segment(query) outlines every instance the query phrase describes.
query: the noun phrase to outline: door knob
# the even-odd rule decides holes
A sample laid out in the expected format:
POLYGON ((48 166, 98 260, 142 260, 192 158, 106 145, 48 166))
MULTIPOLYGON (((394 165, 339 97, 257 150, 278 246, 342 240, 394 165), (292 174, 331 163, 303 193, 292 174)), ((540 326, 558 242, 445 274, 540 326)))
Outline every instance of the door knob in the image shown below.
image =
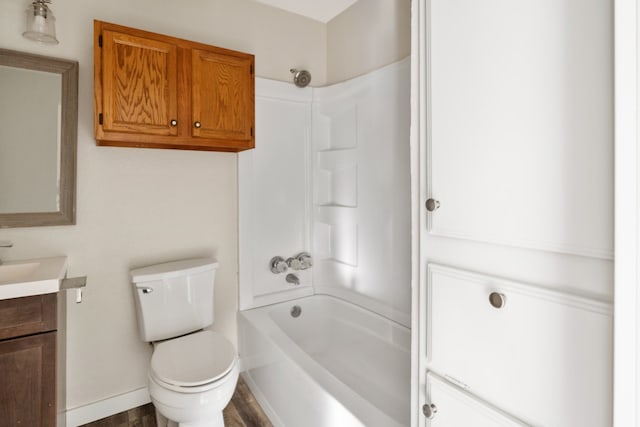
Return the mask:
POLYGON ((422 410, 425 417, 430 420, 434 418, 436 413, 437 413, 437 409, 436 405, 432 403, 430 404, 429 405, 428 403, 423 405, 422 410))
POLYGON ((425 206, 428 212, 433 212, 436 210, 440 207, 440 203, 439 201, 432 198, 430 198, 426 201, 425 206))
POLYGON ((199 129, 200 127, 201 129, 201 123, 199 121, 195 121, 194 123, 194 127, 199 129))

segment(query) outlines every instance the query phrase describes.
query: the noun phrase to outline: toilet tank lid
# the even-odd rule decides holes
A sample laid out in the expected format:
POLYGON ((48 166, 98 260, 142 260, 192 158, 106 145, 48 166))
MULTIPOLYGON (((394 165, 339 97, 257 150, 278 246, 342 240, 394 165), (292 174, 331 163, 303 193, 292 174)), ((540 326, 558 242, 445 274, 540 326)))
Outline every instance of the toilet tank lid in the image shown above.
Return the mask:
POLYGON ((130 277, 133 283, 141 283, 163 279, 167 279, 192 274, 203 272, 218 268, 218 262, 211 258, 194 258, 157 264, 131 270, 130 277))

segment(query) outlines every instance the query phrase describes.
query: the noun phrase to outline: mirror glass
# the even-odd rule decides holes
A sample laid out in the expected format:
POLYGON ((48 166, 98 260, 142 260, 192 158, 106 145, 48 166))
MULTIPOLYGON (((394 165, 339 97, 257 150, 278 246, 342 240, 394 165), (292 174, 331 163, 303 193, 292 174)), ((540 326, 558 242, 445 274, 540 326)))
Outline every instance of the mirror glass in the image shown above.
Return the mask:
POLYGON ((0 102, 0 213, 39 212, 59 211, 59 188, 60 114, 61 86, 60 75, 52 73, 0 66, 0 91, 5 99, 11 99, 11 102, 0 102))
POLYGON ((10 51, 0 49, 0 152, 0 227, 26 227, 31 226, 75 224, 75 186, 77 115, 77 62, 10 51))

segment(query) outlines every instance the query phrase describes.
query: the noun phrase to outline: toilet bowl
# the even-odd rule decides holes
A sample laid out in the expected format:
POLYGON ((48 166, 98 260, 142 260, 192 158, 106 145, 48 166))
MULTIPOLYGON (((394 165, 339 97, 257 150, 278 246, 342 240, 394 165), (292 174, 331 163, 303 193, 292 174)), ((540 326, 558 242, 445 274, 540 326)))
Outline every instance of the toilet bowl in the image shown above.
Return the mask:
POLYGON ((202 331, 155 344, 148 375, 149 383, 149 392, 153 403, 160 415, 158 425, 164 427, 165 418, 167 426, 192 427, 224 427, 222 411, 230 401, 236 386, 239 374, 237 358, 233 345, 220 334, 210 331, 202 331))
POLYGON ((150 397, 156 409, 157 426, 162 427, 224 427, 222 411, 231 399, 237 383, 239 372, 237 356, 233 345, 221 334, 208 330, 201 330, 213 323, 213 288, 217 263, 209 259, 192 259, 156 265, 130 271, 136 294, 136 303, 140 333, 145 341, 153 343, 154 347, 147 376, 150 397))

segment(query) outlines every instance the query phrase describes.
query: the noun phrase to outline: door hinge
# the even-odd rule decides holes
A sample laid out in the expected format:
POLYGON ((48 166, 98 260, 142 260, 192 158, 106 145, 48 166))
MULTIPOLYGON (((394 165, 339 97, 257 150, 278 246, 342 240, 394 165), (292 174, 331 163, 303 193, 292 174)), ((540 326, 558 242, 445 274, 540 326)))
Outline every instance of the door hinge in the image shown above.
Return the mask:
POLYGON ((104 114, 100 113, 98 115, 98 121, 100 125, 103 125, 103 115, 104 114))
POLYGON ((99 35, 98 40, 98 45, 101 49, 103 46, 103 36, 101 35, 99 35))

